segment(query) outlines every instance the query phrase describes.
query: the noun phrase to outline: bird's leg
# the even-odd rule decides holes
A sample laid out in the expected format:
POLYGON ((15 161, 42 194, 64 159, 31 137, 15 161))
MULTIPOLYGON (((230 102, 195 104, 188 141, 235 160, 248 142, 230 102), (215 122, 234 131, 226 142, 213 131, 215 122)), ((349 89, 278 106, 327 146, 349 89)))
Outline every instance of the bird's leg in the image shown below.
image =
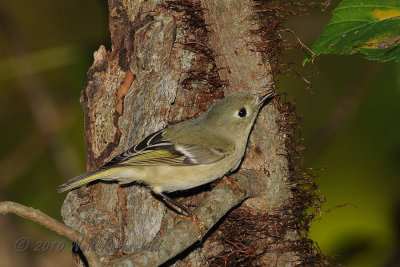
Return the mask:
POLYGON ((235 178, 227 176, 223 176, 219 181, 219 183, 222 183, 227 185, 231 187, 235 190, 238 190, 242 192, 246 193, 246 189, 240 185, 236 183, 237 180, 235 178))
POLYGON ((204 235, 205 234, 207 230, 207 226, 200 220, 196 214, 188 209, 188 208, 177 202, 168 196, 162 193, 159 193, 160 195, 167 203, 179 208, 180 210, 185 212, 186 214, 181 213, 180 215, 183 217, 190 218, 198 229, 199 233, 198 239, 201 241, 202 236, 204 231, 204 235), (202 231, 202 225, 204 230, 203 230, 202 231))
POLYGON ((188 208, 174 200, 165 194, 161 192, 160 191, 160 196, 169 204, 173 206, 178 207, 181 211, 180 213, 183 215, 182 212, 183 211, 188 215, 192 214, 191 213, 191 212, 188 208))

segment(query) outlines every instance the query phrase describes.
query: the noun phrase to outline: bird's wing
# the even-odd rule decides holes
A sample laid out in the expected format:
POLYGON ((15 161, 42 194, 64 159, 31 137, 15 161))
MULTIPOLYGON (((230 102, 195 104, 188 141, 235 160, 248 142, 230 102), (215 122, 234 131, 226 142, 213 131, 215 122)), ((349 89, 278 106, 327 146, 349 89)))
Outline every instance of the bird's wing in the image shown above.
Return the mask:
POLYGON ((171 142, 163 137, 165 128, 150 135, 139 143, 110 161, 103 166, 104 168, 113 167, 124 165, 138 166, 171 165, 177 166, 192 165, 209 164, 223 159, 226 155, 226 151, 219 148, 210 148, 194 144, 183 144, 171 142))

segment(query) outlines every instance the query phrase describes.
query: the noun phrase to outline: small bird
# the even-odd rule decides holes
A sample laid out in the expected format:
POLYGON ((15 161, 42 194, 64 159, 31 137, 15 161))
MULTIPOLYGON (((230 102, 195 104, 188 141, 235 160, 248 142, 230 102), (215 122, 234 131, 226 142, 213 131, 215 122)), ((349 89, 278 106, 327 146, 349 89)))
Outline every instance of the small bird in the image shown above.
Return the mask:
POLYGON ((103 165, 100 169, 83 174, 66 182, 58 188, 59 193, 80 187, 96 180, 117 181, 121 184, 128 184, 134 182, 144 183, 149 186, 154 193, 160 195, 166 201, 173 204, 189 214, 191 213, 186 207, 178 203, 165 194, 171 192, 193 188, 213 181, 237 169, 244 155, 249 135, 261 107, 273 98, 275 92, 270 92, 265 95, 261 95, 246 93, 236 93, 217 102, 205 112, 193 119, 184 121, 167 127, 150 135, 134 146, 103 165))

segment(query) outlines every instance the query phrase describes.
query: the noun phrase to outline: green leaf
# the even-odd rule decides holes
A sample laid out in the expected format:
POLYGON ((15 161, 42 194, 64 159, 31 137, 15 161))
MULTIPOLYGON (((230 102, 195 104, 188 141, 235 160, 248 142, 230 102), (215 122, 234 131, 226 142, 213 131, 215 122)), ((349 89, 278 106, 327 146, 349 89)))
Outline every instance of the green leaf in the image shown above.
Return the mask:
POLYGON ((382 61, 394 60, 400 62, 400 0, 343 0, 333 11, 333 17, 329 24, 326 25, 324 31, 318 38, 316 42, 311 49, 314 55, 308 57, 303 61, 303 65, 321 54, 352 54, 358 52, 364 53, 367 59, 382 61))

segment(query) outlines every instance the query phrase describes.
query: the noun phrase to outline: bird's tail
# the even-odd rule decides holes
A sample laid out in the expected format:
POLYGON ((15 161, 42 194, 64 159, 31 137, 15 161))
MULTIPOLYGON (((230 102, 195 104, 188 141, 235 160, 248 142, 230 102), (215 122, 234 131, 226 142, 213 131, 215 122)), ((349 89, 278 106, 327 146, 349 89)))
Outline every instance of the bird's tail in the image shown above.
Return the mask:
POLYGON ((83 174, 67 181, 67 182, 58 187, 58 191, 59 193, 73 189, 87 184, 93 181, 109 177, 115 172, 117 168, 111 168, 107 169, 101 169, 83 174))

